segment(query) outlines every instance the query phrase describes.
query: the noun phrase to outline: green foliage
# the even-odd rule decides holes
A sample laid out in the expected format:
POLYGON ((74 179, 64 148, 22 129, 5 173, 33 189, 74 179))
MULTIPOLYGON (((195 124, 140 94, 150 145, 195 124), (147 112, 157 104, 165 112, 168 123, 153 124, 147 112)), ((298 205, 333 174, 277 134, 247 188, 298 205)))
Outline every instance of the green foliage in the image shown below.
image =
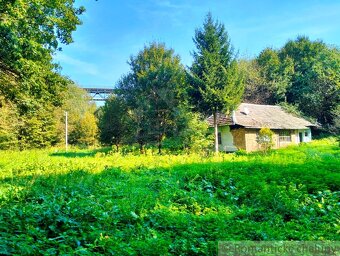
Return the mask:
POLYGON ((206 149, 210 147, 213 141, 213 139, 209 131, 209 126, 206 120, 202 120, 202 118, 198 113, 194 113, 188 112, 186 116, 186 124, 180 132, 178 137, 180 138, 184 149, 188 149, 194 152, 201 152, 206 149))
POLYGON ((293 71, 293 65, 290 57, 282 61, 280 58, 278 51, 270 48, 265 48, 256 59, 247 61, 248 60, 243 60, 239 61, 239 65, 245 76, 245 90, 244 99, 248 102, 259 104, 276 104, 285 101, 287 89, 291 84, 291 78, 293 71))
POLYGON ((78 17, 84 10, 82 7, 76 8, 73 0, 59 0, 55 1, 41 0, 34 0, 6 1, 0 0, 0 97, 5 99, 8 105, 15 106, 15 112, 13 116, 13 123, 18 123, 17 127, 5 136, 8 138, 6 147, 13 147, 17 145, 23 148, 41 147, 53 145, 58 142, 58 123, 53 115, 58 107, 63 103, 63 92, 67 89, 68 80, 59 74, 58 66, 52 62, 52 56, 60 47, 60 43, 67 44, 72 42, 71 34, 81 22, 78 17))
POLYGON ((15 68, 19 68, 23 63, 20 62, 23 60, 30 60, 34 61, 50 60, 50 54, 59 48, 59 43, 68 44, 72 42, 72 32, 76 30, 76 26, 81 24, 78 17, 84 10, 83 6, 78 8, 74 6, 74 1, 70 0, 58 0, 53 2, 45 0, 34 0, 6 1, 2 0, 0 3, 0 43, 2 46, 0 50, 0 59, 6 64, 15 68))
POLYGON ((273 144, 273 138, 274 132, 269 129, 270 128, 264 127, 262 128, 261 128, 257 137, 257 142, 260 146, 264 153, 266 153, 272 148, 273 144))
POLYGON ((91 146, 96 144, 97 140, 98 129, 97 126, 97 121, 93 113, 86 112, 82 117, 75 125, 74 129, 70 132, 69 137, 70 143, 76 145, 91 146))
POLYGON ((210 133, 208 124, 206 120, 202 120, 201 114, 191 112, 183 111, 177 119, 177 128, 175 133, 169 138, 165 138, 164 143, 164 147, 172 152, 176 151, 180 152, 183 150, 191 152, 202 152, 211 146, 213 139, 210 133))
POLYGON ((2 84, 0 93, 10 100, 16 102, 23 112, 26 112, 33 107, 28 101, 34 101, 40 107, 45 107, 47 102, 53 105, 58 105, 61 99, 60 94, 63 89, 63 79, 56 72, 56 65, 52 63, 52 54, 59 49, 59 43, 67 44, 72 42, 71 34, 81 22, 78 17, 84 10, 83 7, 78 8, 74 7, 74 2, 67 0, 50 1, 26 0, 19 1, 0 1, 0 45, 2 46, 0 50, 0 59, 3 64, 0 68, 4 72, 16 74, 17 80, 16 86, 11 86, 6 83, 2 84))
MULTIPOLYGON (((242 77, 239 72, 235 58, 234 50, 230 43, 228 35, 223 24, 214 21, 209 12, 205 20, 202 28, 196 30, 194 40, 197 50, 193 53, 194 61, 190 69, 188 78, 191 85, 190 94, 192 102, 196 109, 202 113, 216 116, 217 112, 225 112, 230 113, 239 103, 244 90, 242 77)), ((215 150, 218 151, 217 127, 216 118, 214 118, 215 122, 215 150)))
POLYGON ((189 77, 192 87, 191 89, 192 99, 197 109, 204 113, 211 114, 216 111, 229 111, 236 107, 239 102, 243 91, 242 80, 238 72, 236 63, 234 50, 230 43, 228 35, 223 24, 214 21, 210 13, 207 16, 202 28, 196 30, 194 40, 197 50, 193 54, 194 60, 189 77))
POLYGON ((336 120, 336 116, 333 114, 340 102, 340 78, 338 70, 340 69, 340 53, 339 49, 328 46, 321 41, 312 41, 305 37, 299 37, 295 40, 290 40, 281 48, 277 50, 269 48, 263 50, 255 60, 247 61, 240 61, 239 64, 245 76, 246 86, 245 100, 252 103, 271 104, 282 104, 284 101, 290 105, 295 105, 302 116, 308 117, 309 119, 316 120, 323 125, 325 129, 334 133, 336 120))
POLYGON ((127 104, 122 97, 116 96, 111 96, 105 103, 105 104, 100 110, 99 120, 100 140, 103 143, 108 145, 112 144, 116 145, 117 149, 121 143, 127 142, 129 138, 133 132, 132 127, 132 119, 129 113, 127 104))
POLYGON ((340 104, 338 104, 332 111, 332 113, 331 113, 333 117, 333 125, 332 125, 330 130, 335 134, 336 134, 340 135, 340 104))
POLYGON ((0 254, 76 254, 163 255, 167 254, 184 255, 216 255, 217 241, 228 240, 295 240, 300 241, 339 240, 339 192, 340 186, 339 165, 339 151, 334 140, 321 140, 310 144, 273 151, 266 155, 256 153, 237 156, 233 154, 216 156, 207 158, 197 154, 165 155, 123 155, 107 150, 64 152, 51 150, 5 151, 0 151, 0 254))
POLYGON ((296 116, 302 116, 302 114, 297 105, 290 104, 286 102, 283 102, 279 104, 286 112, 292 114, 296 116))
POLYGON ((54 117, 57 121, 58 142, 64 144, 65 144, 65 112, 69 113, 68 114, 68 123, 69 143, 73 145, 89 146, 97 144, 98 129, 97 122, 95 115, 96 107, 95 103, 91 102, 87 92, 76 85, 72 81, 68 81, 66 90, 63 92, 63 96, 64 100, 62 106, 57 109, 54 114, 54 117))
POLYGON ((270 95, 267 99, 267 103, 274 104, 281 102, 286 100, 286 92, 291 83, 291 76, 293 72, 293 65, 292 60, 288 57, 282 61, 280 60, 278 52, 272 49, 268 48, 260 53, 256 60, 256 61, 260 67, 260 75, 264 78, 265 84, 261 86, 263 86, 269 91, 270 95))
POLYGON ((58 142, 57 126, 57 122, 53 114, 52 109, 46 110, 42 108, 42 109, 37 110, 26 115, 24 119, 20 123, 18 134, 19 146, 20 149, 41 147, 48 147, 54 145, 58 142))
POLYGON ((243 59, 238 61, 238 66, 241 73, 244 78, 245 88, 243 99, 246 102, 257 104, 268 104, 272 95, 272 91, 268 87, 264 77, 262 77, 260 71, 260 67, 256 60, 247 60, 243 59))
POLYGON ((0 149, 9 149, 17 146, 18 140, 17 132, 19 124, 20 123, 18 119, 16 107, 12 104, 5 100, 0 98, 0 121, 1 119, 0 126, 0 149))
POLYGON ((164 138, 176 128, 176 114, 181 106, 185 105, 184 69, 180 62, 179 56, 175 55, 172 49, 166 49, 164 44, 151 43, 147 46, 135 56, 130 59, 131 72, 120 80, 118 87, 120 95, 127 103, 136 127, 136 140, 141 146, 141 150, 147 142, 157 142, 160 153, 164 138))
POLYGON ((283 61, 290 57, 294 66, 294 72, 291 79, 291 85, 287 91, 287 101, 290 103, 295 103, 299 105, 299 109, 306 115, 317 119, 322 124, 333 124, 333 120, 331 112, 339 103, 340 99, 340 76, 338 71, 340 68, 340 51, 336 48, 327 47, 324 43, 319 41, 313 42, 305 37, 298 37, 296 40, 288 42, 280 51, 280 55, 283 61))

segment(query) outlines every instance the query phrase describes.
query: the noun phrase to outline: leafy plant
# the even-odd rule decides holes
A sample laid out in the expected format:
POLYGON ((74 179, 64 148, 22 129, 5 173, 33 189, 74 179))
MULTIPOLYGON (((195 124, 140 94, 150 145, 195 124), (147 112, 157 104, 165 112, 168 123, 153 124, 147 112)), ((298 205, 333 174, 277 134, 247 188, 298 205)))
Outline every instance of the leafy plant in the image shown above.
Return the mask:
POLYGON ((260 146, 264 153, 266 153, 272 148, 273 144, 273 138, 274 132, 272 131, 268 128, 264 127, 265 128, 261 128, 258 134, 257 138, 257 142, 260 146))
POLYGON ((339 153, 335 139, 325 139, 303 145, 281 149, 265 155, 256 153, 215 155, 209 157, 187 152, 163 155, 149 153, 145 155, 135 154, 133 148, 118 153, 111 148, 91 150, 76 150, 65 152, 57 148, 45 150, 0 151, 0 253, 5 255, 76 254, 110 254, 129 255, 133 254, 162 255, 170 254, 183 255, 216 255, 217 241, 230 240, 288 240, 309 241, 324 240, 335 241, 339 239, 339 192, 340 188, 339 153))

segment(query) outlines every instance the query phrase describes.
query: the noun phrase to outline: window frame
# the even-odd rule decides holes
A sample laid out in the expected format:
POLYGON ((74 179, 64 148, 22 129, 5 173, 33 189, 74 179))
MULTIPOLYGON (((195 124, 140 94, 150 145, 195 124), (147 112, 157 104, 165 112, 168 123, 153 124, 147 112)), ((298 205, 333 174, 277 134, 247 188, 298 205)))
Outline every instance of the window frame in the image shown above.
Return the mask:
POLYGON ((218 145, 222 145, 222 136, 221 132, 218 132, 218 145))
POLYGON ((279 140, 280 144, 281 142, 286 143, 291 143, 292 141, 292 132, 289 130, 280 130, 278 134, 279 134, 279 140))

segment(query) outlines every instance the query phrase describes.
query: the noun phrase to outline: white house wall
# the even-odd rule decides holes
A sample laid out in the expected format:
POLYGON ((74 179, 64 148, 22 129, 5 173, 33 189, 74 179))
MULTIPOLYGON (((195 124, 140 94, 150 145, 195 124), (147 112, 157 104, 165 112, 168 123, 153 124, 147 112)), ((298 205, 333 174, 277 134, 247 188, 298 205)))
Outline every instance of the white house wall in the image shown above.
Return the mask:
POLYGON ((311 130, 309 127, 308 129, 298 130, 296 136, 297 143, 302 142, 310 142, 312 141, 312 137, 311 130), (300 141, 300 138, 299 133, 302 133, 302 141, 300 141))
POLYGON ((218 130, 221 134, 221 144, 219 144, 219 150, 221 151, 232 152, 237 150, 233 143, 233 137, 230 131, 230 127, 228 126, 221 126, 217 128, 219 129, 218 130))

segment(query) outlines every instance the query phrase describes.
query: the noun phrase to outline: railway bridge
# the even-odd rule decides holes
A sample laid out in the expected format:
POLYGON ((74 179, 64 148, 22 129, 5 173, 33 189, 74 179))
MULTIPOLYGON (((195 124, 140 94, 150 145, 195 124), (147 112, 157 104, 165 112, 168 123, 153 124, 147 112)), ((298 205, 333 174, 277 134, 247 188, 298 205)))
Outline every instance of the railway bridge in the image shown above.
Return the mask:
POLYGON ((86 90, 92 99, 92 100, 97 101, 106 101, 110 95, 114 93, 115 91, 115 89, 105 88, 99 88, 91 87, 93 88, 83 87, 84 90, 86 90))

